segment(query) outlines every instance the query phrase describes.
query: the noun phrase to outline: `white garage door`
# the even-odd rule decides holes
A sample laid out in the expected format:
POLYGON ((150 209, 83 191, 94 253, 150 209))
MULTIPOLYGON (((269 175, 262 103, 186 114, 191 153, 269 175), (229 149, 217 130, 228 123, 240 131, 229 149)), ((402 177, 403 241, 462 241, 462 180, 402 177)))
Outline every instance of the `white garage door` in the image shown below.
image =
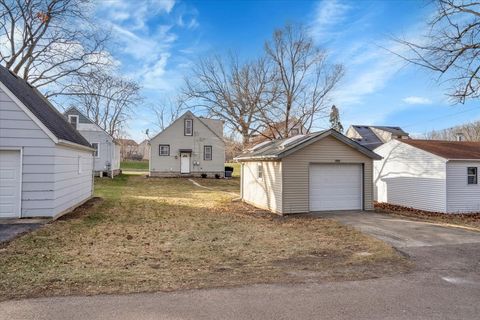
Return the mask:
POLYGON ((309 190, 309 195, 310 211, 343 210, 361 210, 363 194, 362 187, 362 166, 359 164, 312 164, 310 167, 309 190))
POLYGON ((0 150, 0 218, 16 218, 20 217, 20 200, 21 194, 20 190, 21 176, 21 172, 20 168, 21 164, 20 151, 0 150))

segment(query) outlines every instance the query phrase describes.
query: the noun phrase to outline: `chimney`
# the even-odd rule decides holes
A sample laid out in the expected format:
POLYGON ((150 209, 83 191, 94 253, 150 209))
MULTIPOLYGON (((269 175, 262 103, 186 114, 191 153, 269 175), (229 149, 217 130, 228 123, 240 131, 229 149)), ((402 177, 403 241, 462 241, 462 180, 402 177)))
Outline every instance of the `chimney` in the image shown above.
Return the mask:
POLYGON ((459 132, 455 134, 456 138, 456 141, 464 141, 465 139, 464 134, 460 132, 459 132))

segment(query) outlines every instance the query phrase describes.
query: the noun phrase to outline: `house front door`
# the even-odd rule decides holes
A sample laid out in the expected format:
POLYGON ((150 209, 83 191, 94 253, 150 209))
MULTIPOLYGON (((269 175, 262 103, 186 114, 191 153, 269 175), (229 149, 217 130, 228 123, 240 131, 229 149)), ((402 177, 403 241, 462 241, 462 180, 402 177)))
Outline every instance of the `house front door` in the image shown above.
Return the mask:
POLYGON ((180 170, 181 174, 186 174, 190 173, 190 153, 181 153, 180 156, 181 162, 181 166, 180 170))

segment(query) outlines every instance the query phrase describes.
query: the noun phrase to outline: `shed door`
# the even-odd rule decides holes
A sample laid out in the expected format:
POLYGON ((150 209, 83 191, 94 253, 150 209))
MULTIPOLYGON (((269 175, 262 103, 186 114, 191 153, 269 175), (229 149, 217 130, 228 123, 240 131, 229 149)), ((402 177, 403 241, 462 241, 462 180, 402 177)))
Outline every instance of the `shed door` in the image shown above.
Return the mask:
POLYGON ((309 199, 310 211, 343 210, 362 210, 363 189, 362 164, 313 164, 310 166, 309 181, 309 199))
POLYGON ((21 186, 21 160, 20 151, 14 150, 0 150, 0 218, 16 218, 20 217, 21 186))

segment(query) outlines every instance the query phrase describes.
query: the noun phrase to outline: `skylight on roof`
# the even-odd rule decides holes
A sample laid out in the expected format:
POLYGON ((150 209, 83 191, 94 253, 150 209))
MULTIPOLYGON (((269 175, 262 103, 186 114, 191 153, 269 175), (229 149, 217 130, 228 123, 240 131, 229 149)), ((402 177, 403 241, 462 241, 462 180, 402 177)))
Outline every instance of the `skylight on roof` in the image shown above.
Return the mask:
POLYGON ((295 135, 295 136, 288 138, 280 144, 279 148, 284 148, 288 145, 300 139, 305 137, 305 135, 295 135))
POLYGON ((248 150, 252 151, 255 151, 265 146, 271 142, 272 141, 269 140, 262 142, 256 145, 255 145, 248 150))

